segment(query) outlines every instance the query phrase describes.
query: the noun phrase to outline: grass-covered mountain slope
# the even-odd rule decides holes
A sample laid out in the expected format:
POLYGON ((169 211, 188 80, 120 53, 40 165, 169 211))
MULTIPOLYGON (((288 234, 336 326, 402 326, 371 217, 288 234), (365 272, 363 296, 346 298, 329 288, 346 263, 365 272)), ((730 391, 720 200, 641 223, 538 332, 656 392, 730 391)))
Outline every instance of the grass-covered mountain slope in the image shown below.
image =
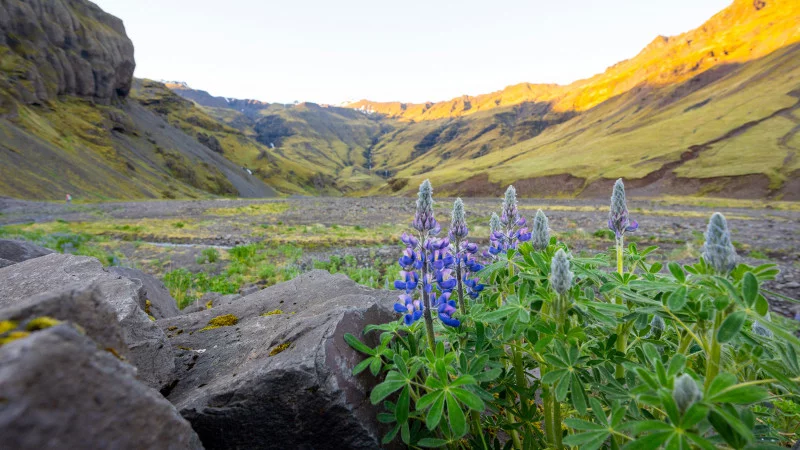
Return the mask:
POLYGON ((426 177, 449 193, 480 195, 501 193, 504 185, 515 182, 525 195, 600 195, 614 178, 625 177, 636 194, 705 194, 757 198, 800 199, 800 164, 798 160, 800 121, 800 3, 781 0, 762 2, 738 0, 697 29, 675 37, 657 39, 634 58, 615 65, 602 74, 565 86, 543 85, 517 85, 497 93, 426 105, 356 103, 350 106, 397 119, 396 127, 375 145, 373 153, 374 170, 392 176, 387 185, 376 188, 371 192, 410 192, 426 177))
MULTIPOLYGON (((275 190, 199 140, 197 136, 171 125, 161 116, 129 97, 134 66, 133 47, 120 20, 105 13, 92 3, 81 0, 24 1, 6 0, 0 3, 0 195, 36 199, 63 199, 67 193, 81 199, 206 197, 212 195, 259 197, 276 195, 275 190)), ((187 102, 183 109, 190 110, 195 106, 187 102)))

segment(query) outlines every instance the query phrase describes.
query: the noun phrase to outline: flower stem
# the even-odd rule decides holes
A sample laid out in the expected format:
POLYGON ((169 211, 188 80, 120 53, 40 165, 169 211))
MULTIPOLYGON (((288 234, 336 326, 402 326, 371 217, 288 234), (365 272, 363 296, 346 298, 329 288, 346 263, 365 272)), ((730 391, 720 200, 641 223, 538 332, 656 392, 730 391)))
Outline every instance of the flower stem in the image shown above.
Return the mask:
POLYGON ((431 311, 431 304, 429 294, 425 288, 427 277, 427 254, 423 246, 420 252, 421 258, 423 262, 421 272, 421 285, 424 307, 423 316, 425 321, 428 343, 431 351, 435 351, 435 336, 433 326, 433 321, 431 311))
POLYGON ((456 265, 457 287, 457 292, 460 311, 462 315, 466 313, 466 305, 464 300, 463 289, 461 264, 460 259, 456 265))
MULTIPOLYGON (((621 353, 625 354, 627 347, 627 338, 625 324, 621 322, 617 327, 617 339, 615 345, 616 350, 621 353)), ((623 260, 624 244, 624 237, 621 235, 616 238, 617 267, 617 271, 620 275, 624 274, 623 260)), ((617 364, 615 371, 615 378, 620 379, 624 379, 625 374, 625 370, 622 364, 617 364)), ((623 305, 624 301, 621 295, 617 295, 615 300, 617 305, 623 305)))
POLYGON ((717 311, 715 316, 714 325, 711 331, 711 344, 708 357, 705 377, 704 388, 707 390, 713 380, 719 372, 719 368, 721 356, 721 344, 717 338, 717 333, 725 318, 725 311, 717 311))
POLYGON ((488 450, 488 446, 486 442, 484 434, 481 426, 480 415, 479 411, 471 410, 471 415, 473 422, 473 433, 480 436, 482 444, 484 450, 488 450))
POLYGON ((552 412, 553 416, 553 426, 554 448, 558 450, 562 449, 562 428, 561 409, 560 404, 554 396, 552 396, 553 406, 552 412))

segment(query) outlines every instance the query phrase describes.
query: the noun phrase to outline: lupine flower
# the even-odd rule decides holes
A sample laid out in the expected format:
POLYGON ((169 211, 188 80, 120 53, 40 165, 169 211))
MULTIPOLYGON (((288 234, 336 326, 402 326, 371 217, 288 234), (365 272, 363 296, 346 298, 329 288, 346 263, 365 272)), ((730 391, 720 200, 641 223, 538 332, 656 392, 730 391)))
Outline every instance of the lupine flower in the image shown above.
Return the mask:
POLYGON ((484 288, 484 284, 480 284, 480 280, 477 278, 468 278, 463 282, 467 288, 467 292, 470 297, 474 299, 478 297, 480 293, 484 288))
POLYGON ((682 414, 693 404, 703 399, 703 395, 694 379, 687 374, 683 374, 675 379, 673 394, 673 398, 682 414))
POLYGON ((416 214, 412 226, 418 231, 425 234, 429 233, 433 235, 439 234, 440 226, 434 217, 432 193, 433 191, 430 181, 426 179, 419 187, 418 198, 416 202, 416 214))
POLYGON ((439 319, 446 325, 452 327, 456 327, 460 326, 460 320, 452 318, 452 314, 456 312, 456 305, 455 301, 449 299, 450 295, 450 292, 444 292, 439 298, 437 307, 439 319))
POLYGON ((550 280, 552 288, 561 296, 571 288, 574 275, 570 270, 570 264, 567 255, 563 249, 559 249, 556 253, 551 263, 551 271, 550 280))
POLYGON ((705 242, 702 254, 706 262, 719 274, 727 274, 735 267, 737 255, 731 241, 730 234, 726 220, 722 214, 718 213, 714 213, 709 221, 705 237, 705 242))
POLYGON ((400 274, 401 279, 394 282, 395 288, 399 290, 404 290, 408 293, 414 290, 417 286, 419 281, 416 272, 412 271, 401 271, 400 274))
POLYGON ((414 249, 418 246, 419 242, 417 238, 407 233, 403 233, 401 237, 401 241, 408 247, 414 249))
POLYGON ((608 224, 609 229, 614 232, 618 239, 622 237, 625 232, 634 232, 638 227, 638 223, 634 220, 630 219, 627 207, 624 185, 621 178, 616 181, 613 189, 608 224))
MULTIPOLYGON (((505 193, 502 208, 502 214, 500 218, 502 223, 508 225, 506 224, 516 223, 520 218, 518 213, 516 191, 513 185, 509 185, 505 193)), ((524 222, 520 225, 520 226, 524 225, 524 222)))
POLYGON ((449 234, 451 239, 452 240, 456 241, 464 239, 468 236, 468 229, 466 221, 463 201, 459 198, 457 198, 454 203, 454 204, 451 216, 451 222, 449 234))
POLYGON ((532 237, 533 241, 532 242, 534 249, 541 251, 547 248, 550 240, 548 219, 541 209, 539 209, 535 216, 533 224, 532 237))
POLYGON ((399 296, 400 302, 394 305, 394 309, 396 312, 405 314, 404 317, 404 323, 408 326, 420 319, 422 316, 424 307, 420 300, 413 300, 412 296, 408 294, 402 294, 399 296))
POLYGON ((457 283, 457 279, 453 276, 454 274, 452 269, 445 269, 441 270, 437 270, 435 274, 437 286, 441 292, 449 292, 456 287, 457 283))

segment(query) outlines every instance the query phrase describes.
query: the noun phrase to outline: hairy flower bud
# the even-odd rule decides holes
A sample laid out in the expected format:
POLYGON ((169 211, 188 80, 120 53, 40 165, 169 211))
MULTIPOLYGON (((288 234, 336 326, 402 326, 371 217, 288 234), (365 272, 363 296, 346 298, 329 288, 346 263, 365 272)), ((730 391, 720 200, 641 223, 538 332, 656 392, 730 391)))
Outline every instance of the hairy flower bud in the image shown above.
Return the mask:
POLYGON ((426 179, 419 187, 418 198, 416 202, 416 214, 412 226, 421 233, 426 233, 431 232, 435 235, 440 227, 434 217, 432 193, 433 191, 430 181, 426 179))
POLYGON ((709 221, 705 237, 705 242, 702 255, 706 262, 719 274, 728 274, 735 267, 737 255, 732 243, 726 219, 721 213, 714 213, 709 221))
POLYGON ((630 219, 627 207, 624 185, 622 179, 618 179, 615 183, 611 198, 611 203, 609 215, 608 226, 610 230, 615 232, 616 237, 619 238, 623 236, 625 232, 630 232, 635 231, 638 227, 638 223, 634 220, 630 219))
POLYGON ((767 328, 761 323, 758 321, 754 321, 752 324, 751 329, 753 333, 759 336, 767 338, 771 338, 773 335, 772 331, 767 328))
POLYGON ((466 238, 468 235, 468 229, 465 214, 463 201, 459 198, 457 198, 454 203, 454 204, 451 216, 450 235, 452 240, 460 240, 466 238))
POLYGON ((492 213, 489 224, 490 230, 490 235, 500 230, 501 226, 500 220, 499 216, 496 213, 492 213))
POLYGON ((692 377, 687 374, 683 374, 675 379, 673 394, 673 398, 682 414, 693 404, 703 399, 703 395, 696 382, 692 377))
POLYGON ((515 224, 520 219, 518 214, 516 192, 514 186, 510 184, 505 193, 502 208, 501 222, 505 224, 515 224))
POLYGON ((665 324, 664 319, 657 315, 655 315, 651 321, 650 326, 650 334, 653 339, 660 339, 661 335, 665 328, 665 324))
POLYGON ((539 209, 536 214, 533 224, 532 237, 532 241, 534 248, 538 251, 544 250, 549 244, 550 237, 548 219, 541 209, 539 209))
POLYGON ((566 254, 563 249, 559 249, 556 253, 551 263, 551 271, 550 280, 552 288, 560 295, 566 293, 572 286, 574 274, 570 270, 570 263, 566 254))

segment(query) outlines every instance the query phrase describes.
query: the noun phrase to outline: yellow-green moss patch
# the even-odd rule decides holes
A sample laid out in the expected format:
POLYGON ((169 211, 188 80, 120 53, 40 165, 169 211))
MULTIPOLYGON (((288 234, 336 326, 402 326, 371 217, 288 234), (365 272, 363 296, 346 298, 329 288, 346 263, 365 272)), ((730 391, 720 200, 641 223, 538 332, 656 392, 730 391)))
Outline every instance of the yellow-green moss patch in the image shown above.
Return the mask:
POLYGON ((277 309, 261 314, 261 316, 267 316, 278 315, 283 314, 283 311, 279 309, 277 309))
POLYGON ((207 326, 198 331, 204 331, 217 328, 228 326, 236 325, 238 323, 238 319, 235 315, 229 314, 218 316, 209 321, 207 326))
POLYGON ((11 342, 16 340, 25 338, 29 336, 31 332, 23 331, 13 331, 0 338, 0 346, 11 342))
POLYGON ((62 322, 52 317, 45 316, 41 316, 33 319, 27 323, 26 327, 27 331, 35 331, 45 329, 57 325, 62 322))
POLYGON ((270 351, 269 356, 274 356, 284 351, 290 347, 291 343, 292 342, 285 342, 275 347, 270 351))
POLYGON ((0 321, 0 334, 3 334, 9 331, 16 329, 18 325, 17 322, 8 320, 3 320, 5 321, 0 321))

